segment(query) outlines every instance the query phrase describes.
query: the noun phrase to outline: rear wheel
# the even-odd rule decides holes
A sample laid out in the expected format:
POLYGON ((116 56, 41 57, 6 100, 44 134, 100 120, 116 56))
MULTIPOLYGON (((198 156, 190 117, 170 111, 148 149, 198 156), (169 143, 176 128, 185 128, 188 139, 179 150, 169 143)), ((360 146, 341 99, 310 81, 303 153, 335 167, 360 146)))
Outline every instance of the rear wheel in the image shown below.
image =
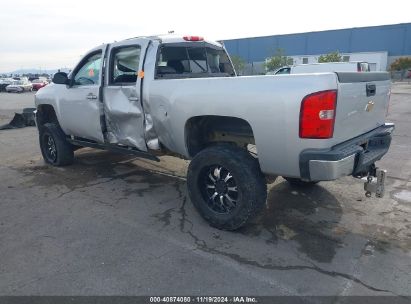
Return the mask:
POLYGON ((318 183, 318 181, 304 181, 298 178, 284 177, 283 177, 290 185, 300 187, 309 187, 314 185, 318 183))
POLYGON ((194 205, 201 215, 211 225, 219 229, 230 230, 238 229, 249 221, 265 204, 267 193, 265 180, 259 166, 258 161, 245 150, 234 146, 224 145, 209 147, 197 154, 190 164, 188 170, 187 182, 189 195, 194 205))
POLYGON ((64 133, 59 126, 53 123, 47 123, 39 127, 39 138, 41 151, 45 162, 54 166, 63 166, 67 165, 72 164, 74 157, 73 149, 71 144, 67 142, 66 137, 64 133))

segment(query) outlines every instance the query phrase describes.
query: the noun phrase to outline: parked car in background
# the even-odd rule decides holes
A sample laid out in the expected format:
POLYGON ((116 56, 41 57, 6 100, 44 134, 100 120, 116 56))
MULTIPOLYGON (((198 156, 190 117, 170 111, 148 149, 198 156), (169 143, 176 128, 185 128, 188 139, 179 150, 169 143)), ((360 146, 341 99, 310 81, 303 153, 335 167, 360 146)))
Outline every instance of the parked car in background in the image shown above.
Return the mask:
POLYGON ((49 83, 46 80, 42 79, 34 79, 32 82, 32 86, 33 90, 37 91, 38 90, 46 86, 49 83))
POLYGON ((290 66, 286 66, 272 72, 268 72, 267 75, 293 74, 313 73, 332 72, 369 72, 370 70, 369 64, 366 62, 331 62, 329 63, 322 63, 302 64, 290 66))
POLYGON ((27 80, 19 80, 15 81, 6 87, 6 91, 10 93, 12 92, 21 93, 27 91, 32 91, 32 84, 27 80))
POLYGON ((270 71, 265 74, 267 75, 275 75, 286 74, 290 74, 291 66, 286 66, 282 67, 273 71, 270 71))
POLYGON ((0 92, 4 92, 6 91, 6 87, 14 82, 15 82, 15 80, 11 78, 2 78, 4 79, 0 79, 0 92))
POLYGON ((22 81, 29 82, 29 78, 24 76, 17 76, 13 77, 14 80, 18 80, 22 81))

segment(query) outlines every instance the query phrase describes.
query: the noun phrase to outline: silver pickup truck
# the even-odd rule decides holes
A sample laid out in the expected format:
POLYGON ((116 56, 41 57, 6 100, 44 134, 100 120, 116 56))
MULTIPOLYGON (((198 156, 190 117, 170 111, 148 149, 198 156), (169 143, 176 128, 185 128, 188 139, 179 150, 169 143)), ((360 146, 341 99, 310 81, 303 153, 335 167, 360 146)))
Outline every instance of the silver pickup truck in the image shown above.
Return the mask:
POLYGON ((365 187, 368 195, 374 191, 378 197, 383 195, 384 171, 376 168, 375 163, 388 151, 394 125, 385 122, 390 96, 390 81, 388 73, 331 73, 238 77, 227 53, 222 45, 196 36, 177 37, 157 36, 134 38, 97 47, 85 55, 70 74, 55 73, 52 84, 39 91, 35 96, 37 124, 41 150, 46 162, 57 167, 73 163, 74 151, 82 147, 92 147, 132 154, 155 160, 162 154, 169 154, 191 160, 188 170, 187 181, 189 197, 202 216, 213 226, 221 229, 234 230, 243 225, 265 205, 267 193, 266 180, 281 176, 293 185, 311 185, 319 181, 334 180, 343 176, 368 177, 365 187))

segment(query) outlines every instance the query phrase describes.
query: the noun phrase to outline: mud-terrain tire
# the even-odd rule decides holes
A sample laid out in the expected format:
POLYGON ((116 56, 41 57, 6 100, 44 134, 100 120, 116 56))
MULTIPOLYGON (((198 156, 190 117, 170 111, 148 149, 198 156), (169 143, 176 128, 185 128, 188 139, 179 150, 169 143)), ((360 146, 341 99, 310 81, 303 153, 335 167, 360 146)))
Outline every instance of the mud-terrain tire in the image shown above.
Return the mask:
POLYGON ((319 182, 317 181, 304 181, 298 178, 284 177, 283 177, 291 186, 300 187, 310 187, 315 185, 319 182))
POLYGON ((264 176, 261 171, 259 165, 258 160, 252 156, 244 149, 229 145, 215 145, 207 148, 197 154, 189 164, 187 178, 188 192, 191 200, 200 214, 211 226, 224 230, 235 230, 244 225, 261 210, 265 204, 267 196, 267 188, 264 176))
POLYGON ((41 151, 45 162, 54 166, 65 166, 69 165, 73 163, 74 156, 73 149, 72 145, 67 141, 64 133, 58 125, 54 123, 47 123, 39 127, 39 139, 41 151))

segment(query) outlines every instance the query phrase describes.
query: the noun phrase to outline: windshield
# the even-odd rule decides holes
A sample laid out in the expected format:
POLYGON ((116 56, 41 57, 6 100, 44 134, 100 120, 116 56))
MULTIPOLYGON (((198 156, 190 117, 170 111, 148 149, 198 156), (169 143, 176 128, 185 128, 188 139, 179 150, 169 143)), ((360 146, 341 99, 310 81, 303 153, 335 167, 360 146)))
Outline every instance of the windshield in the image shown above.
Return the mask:
POLYGON ((156 70, 157 78, 182 78, 215 77, 217 76, 222 77, 235 76, 234 70, 227 54, 223 48, 218 47, 201 43, 196 45, 190 44, 165 45, 160 48, 156 70))

